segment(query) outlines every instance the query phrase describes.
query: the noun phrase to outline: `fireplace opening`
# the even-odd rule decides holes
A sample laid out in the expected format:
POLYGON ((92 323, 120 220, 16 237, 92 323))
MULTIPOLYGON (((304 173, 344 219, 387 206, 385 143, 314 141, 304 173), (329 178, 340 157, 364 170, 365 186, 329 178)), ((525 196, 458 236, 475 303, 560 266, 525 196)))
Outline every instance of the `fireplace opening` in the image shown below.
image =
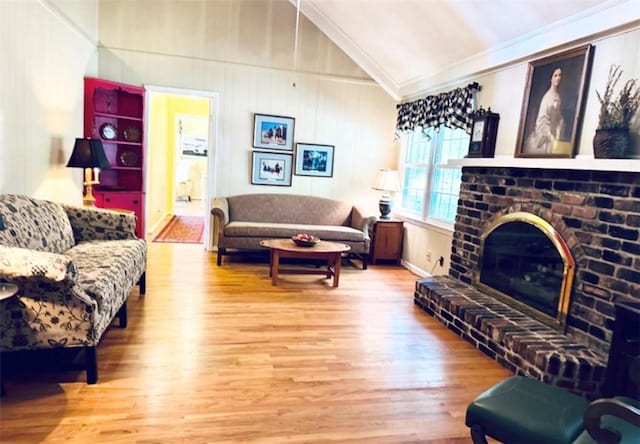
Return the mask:
POLYGON ((575 262, 567 245, 560 235, 548 222, 536 215, 524 212, 515 212, 497 218, 480 236, 480 263, 479 270, 474 277, 475 286, 519 310, 559 330, 565 331, 575 266, 575 262))

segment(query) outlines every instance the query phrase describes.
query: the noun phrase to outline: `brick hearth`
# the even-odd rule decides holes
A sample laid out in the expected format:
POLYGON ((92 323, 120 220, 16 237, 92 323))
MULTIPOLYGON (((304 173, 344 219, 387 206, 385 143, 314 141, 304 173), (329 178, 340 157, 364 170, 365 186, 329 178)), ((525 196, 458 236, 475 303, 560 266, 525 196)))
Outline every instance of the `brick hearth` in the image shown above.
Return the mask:
POLYGON ((586 394, 598 392, 603 377, 612 335, 615 314, 614 303, 620 299, 640 301, 640 173, 499 167, 464 167, 451 253, 449 276, 418 281, 414 300, 416 304, 510 369, 586 394), (549 222, 568 244, 576 264, 576 269, 566 335, 534 321, 474 288, 474 273, 479 273, 480 236, 486 226, 497 217, 517 211, 530 212, 549 222))
POLYGON ((448 276, 435 276, 417 280, 414 302, 457 334, 510 370, 517 374, 526 375, 592 398, 597 397, 601 390, 606 366, 606 356, 572 340, 566 335, 502 303, 472 287, 448 276))

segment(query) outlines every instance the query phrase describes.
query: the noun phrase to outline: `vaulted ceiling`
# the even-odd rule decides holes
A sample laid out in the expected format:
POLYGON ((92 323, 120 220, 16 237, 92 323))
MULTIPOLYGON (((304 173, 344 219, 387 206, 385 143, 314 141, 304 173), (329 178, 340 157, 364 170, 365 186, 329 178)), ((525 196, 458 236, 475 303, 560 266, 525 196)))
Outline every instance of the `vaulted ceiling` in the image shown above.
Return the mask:
POLYGON ((463 80, 465 76, 489 71, 506 64, 607 31, 640 23, 640 0, 290 0, 310 20, 357 63, 393 97, 401 100, 456 80, 463 80))

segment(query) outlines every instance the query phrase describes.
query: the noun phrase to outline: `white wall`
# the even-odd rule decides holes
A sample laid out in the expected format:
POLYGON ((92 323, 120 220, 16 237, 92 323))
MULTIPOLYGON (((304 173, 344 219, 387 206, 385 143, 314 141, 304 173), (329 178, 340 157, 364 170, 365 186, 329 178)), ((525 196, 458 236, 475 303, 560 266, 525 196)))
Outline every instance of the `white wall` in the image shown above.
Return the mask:
MULTIPOLYGON (((81 1, 59 0, 55 2, 31 0, 6 0, 0 2, 0 143, 0 192, 34 194, 49 179, 50 167, 62 157, 65 163, 71 152, 75 138, 83 135, 82 118, 83 114, 82 87, 83 75, 97 73, 97 55, 95 45, 95 35, 87 34, 84 30, 96 29, 96 1, 81 1), (82 26, 77 25, 68 19, 65 10, 75 10, 74 16, 82 26), (53 156, 52 152, 62 148, 62 156, 53 156)), ((60 200, 81 203, 82 196, 81 171, 66 171, 74 179, 76 196, 60 196, 60 200)))
MULTIPOLYGON (((99 37, 101 46, 177 57, 233 63, 257 67, 268 67, 280 70, 291 70, 296 64, 299 71, 365 79, 370 77, 310 22, 300 15, 297 64, 294 55, 296 12, 295 7, 289 0, 197 0, 183 1, 175 0, 99 0, 99 37)), ((175 80, 176 71, 165 71, 162 84, 166 86, 175 80)))
MULTIPOLYGON (((603 92, 606 84, 610 64, 621 64, 624 73, 616 89, 616 94, 628 78, 640 78, 640 29, 636 28, 623 33, 596 38, 580 44, 590 43, 594 46, 593 61, 590 84, 587 91, 584 115, 580 140, 577 152, 578 156, 594 157, 592 143, 598 119, 599 105, 595 91, 603 92)), ((493 72, 478 76, 475 80, 482 84, 482 90, 477 94, 478 104, 486 107, 490 106, 496 112, 500 113, 499 131, 496 146, 496 156, 513 156, 515 152, 520 115, 525 88, 529 59, 502 68, 493 72)), ((632 131, 638 146, 640 129, 640 116, 636 116, 632 131)), ((558 48, 532 58, 535 59, 560 52, 567 48, 558 48)), ((581 46, 577 44, 571 47, 581 46)))
MULTIPOLYGON (((99 76, 130 83, 169 86, 218 92, 220 99, 219 132, 214 154, 217 165, 211 187, 215 194, 254 192, 290 192, 332 197, 362 202, 371 213, 377 213, 378 194, 369 188, 377 169, 396 165, 397 146, 393 138, 395 103, 359 68, 308 21, 301 17, 297 66, 293 54, 295 9, 287 0, 162 2, 151 0, 126 1, 56 0, 5 0, 0 4, 0 192, 33 193, 42 185, 50 168, 51 147, 62 146, 67 159, 75 137, 82 135, 82 76, 99 76), (252 118, 253 111, 296 117, 296 141, 336 144, 336 164, 333 179, 294 176, 291 189, 249 185, 252 118), (95 19, 99 5, 100 70, 95 49, 95 19)), ((501 115, 496 154, 513 157, 529 60, 519 60, 489 72, 467 74, 483 86, 477 104, 490 107, 501 115)), ((601 35, 591 41, 596 47, 578 154, 591 156, 591 142, 597 120, 598 104, 593 91, 604 88, 610 63, 622 63, 625 78, 640 77, 640 31, 636 29, 618 34, 601 35)), ((451 237, 447 232, 407 223, 404 260, 421 271, 447 272, 451 237), (426 261, 426 250, 430 250, 435 261, 441 254, 447 261, 441 269, 426 261)), ((80 203, 81 172, 72 171, 80 203)), ((557 47, 529 58, 534 59, 565 49, 557 47)), ((634 128, 636 145, 640 144, 637 119, 634 128)))
POLYGON ((306 194, 352 201, 376 215, 378 195, 371 188, 377 169, 395 166, 398 149, 394 143, 395 102, 307 20, 301 26, 298 70, 294 71, 294 53, 295 7, 285 0, 268 0, 259 2, 245 1, 219 2, 166 2, 153 9, 145 2, 100 2, 100 23, 99 76, 121 82, 215 92, 219 94, 218 134, 212 152, 216 170, 208 175, 212 196, 262 192, 306 194), (253 123, 253 113, 295 117, 295 141, 335 145, 335 164, 333 178, 293 176, 291 187, 258 186, 250 184, 253 123))
MULTIPOLYGON (((518 129, 529 61, 560 52, 570 48, 568 46, 539 53, 526 60, 520 60, 486 73, 469 75, 483 87, 477 95, 477 104, 500 114, 498 134, 496 145, 496 157, 505 156, 513 158, 516 149, 518 129)), ((636 28, 629 31, 618 33, 613 33, 586 41, 577 42, 572 47, 590 43, 595 46, 590 84, 588 88, 577 155, 593 158, 592 142, 598 120, 599 106, 595 91, 604 92, 610 64, 620 64, 624 71, 619 87, 629 78, 640 78, 640 29, 636 28)), ((452 233, 422 225, 406 224, 406 238, 404 252, 404 260, 414 267, 417 273, 448 274, 452 233), (445 267, 434 265, 439 256, 445 256, 445 267), (427 251, 432 251, 432 261, 428 262, 426 258, 427 251)), ((636 151, 640 150, 640 115, 636 115, 631 130, 635 141, 636 151)), ((530 164, 535 165, 537 159, 530 159, 530 164)), ((638 169, 640 175, 640 165, 638 169)))

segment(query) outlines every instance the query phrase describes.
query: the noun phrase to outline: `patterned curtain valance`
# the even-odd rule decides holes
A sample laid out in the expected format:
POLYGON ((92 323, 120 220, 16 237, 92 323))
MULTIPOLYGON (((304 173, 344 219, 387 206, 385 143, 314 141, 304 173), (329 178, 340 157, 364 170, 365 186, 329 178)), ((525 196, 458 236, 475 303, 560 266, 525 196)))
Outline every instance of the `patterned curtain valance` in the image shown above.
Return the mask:
POLYGON ((457 88, 453 90, 410 102, 396 105, 398 109, 396 135, 413 131, 420 126, 424 130, 432 126, 437 131, 442 124, 452 128, 460 128, 470 134, 472 124, 471 115, 473 111, 473 87, 471 85, 464 88, 457 88))

